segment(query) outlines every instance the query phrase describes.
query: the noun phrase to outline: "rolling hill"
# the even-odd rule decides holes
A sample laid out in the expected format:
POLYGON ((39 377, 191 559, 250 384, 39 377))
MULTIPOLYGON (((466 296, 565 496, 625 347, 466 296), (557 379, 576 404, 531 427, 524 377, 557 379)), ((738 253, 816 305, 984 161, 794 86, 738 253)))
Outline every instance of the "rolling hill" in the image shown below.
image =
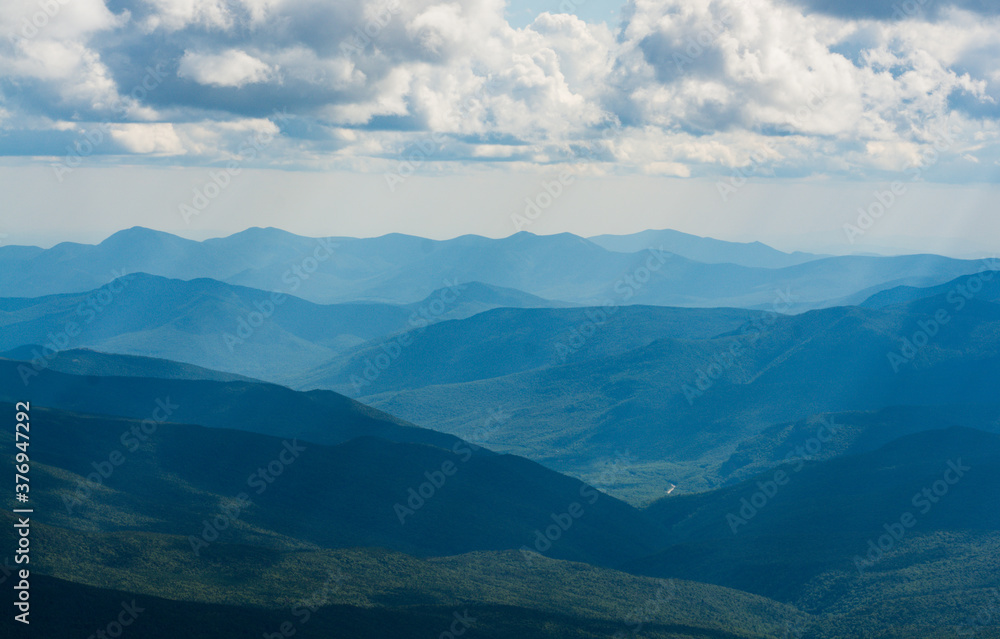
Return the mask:
MULTIPOLYGON (((486 408, 501 408, 508 418, 482 441, 492 448, 526 456, 561 471, 587 480, 614 451, 631 451, 635 474, 613 493, 633 500, 641 486, 647 500, 675 483, 681 492, 706 490, 740 470, 731 457, 741 442, 767 427, 823 413, 877 410, 893 406, 937 407, 991 403, 993 384, 1000 372, 1000 305, 976 299, 966 300, 960 309, 939 295, 883 310, 842 307, 778 317, 766 326, 748 326, 708 339, 661 338, 628 350, 514 372, 492 359, 465 365, 466 381, 454 362, 445 379, 429 373, 425 387, 411 387, 419 377, 406 371, 435 370, 450 351, 442 346, 426 366, 420 358, 400 359, 379 378, 379 391, 361 399, 418 424, 470 438, 476 431, 478 418, 486 408), (943 309, 948 322, 934 326, 943 309), (926 326, 934 335, 922 335, 926 326)), ((463 321, 437 327, 451 331, 453 344, 462 344, 463 321)))
POLYGON ((73 375, 45 369, 36 372, 29 362, 0 359, 0 401, 15 402, 29 400, 40 405, 69 411, 126 417, 153 422, 150 427, 169 421, 194 423, 213 428, 227 428, 282 437, 297 438, 322 444, 342 443, 361 436, 376 436, 393 441, 429 444, 449 448, 459 442, 451 435, 418 427, 331 391, 297 392, 281 386, 259 382, 226 382, 192 379, 167 379, 151 377, 106 377, 91 375, 73 375))
MULTIPOLYGON (((216 540, 277 548, 378 546, 422 556, 534 547, 536 532, 561 521, 558 540, 543 548, 548 556, 611 566, 654 549, 657 529, 637 510, 582 483, 515 456, 499 455, 458 442, 447 448, 364 436, 331 446, 314 443, 304 432, 270 435, 165 422, 143 430, 140 421, 43 409, 41 400, 32 412, 35 427, 32 501, 42 516, 40 521, 65 528, 111 532, 136 529, 184 537, 201 535, 203 543, 188 544, 197 555, 216 540), (208 521, 222 513, 229 518, 220 530, 203 533, 208 521), (98 481, 80 480, 98 469, 98 481)), ((328 419, 335 422, 341 415, 329 410, 328 419)))
MULTIPOLYGON (((280 439, 238 431, 165 423, 135 450, 123 450, 119 434, 130 431, 135 421, 32 407, 35 441, 33 538, 46 549, 32 562, 40 605, 74 592, 73 604, 104 613, 130 601, 157 613, 144 618, 186 629, 177 615, 191 615, 213 629, 229 614, 261 632, 315 600, 316 632, 351 633, 357 619, 380 618, 386 636, 416 636, 457 610, 467 610, 495 635, 587 637, 634 631, 656 637, 770 637, 793 633, 819 637, 946 637, 989 601, 989 587, 995 574, 1000 522, 987 503, 1000 487, 1000 437, 964 428, 925 432, 903 438, 865 454, 783 467, 789 480, 760 488, 776 471, 705 494, 666 498, 641 512, 603 494, 591 504, 573 481, 516 458, 479 452, 464 462, 442 449, 364 437, 335 446, 309 445, 256 491, 248 479, 287 449, 280 439), (390 505, 408 487, 449 458, 459 468, 401 525, 390 505), (523 548, 522 539, 557 514, 568 500, 584 503, 584 512, 540 554, 523 548), (909 511, 916 522, 858 573, 853 562, 909 511), (771 494, 733 535, 727 517, 760 490, 771 494), (573 555, 617 563, 648 578, 556 558, 573 555), (947 488, 928 507, 910 497, 946 478, 947 488), (463 548, 488 548, 437 558, 402 555, 402 547, 423 556, 463 548), (359 537, 396 550, 355 547, 359 537), (112 464, 117 449, 125 461, 112 464), (252 503, 239 503, 242 490, 252 503)), ((975 627, 980 636, 996 636, 996 624, 975 627)), ((93 621, 84 610, 78 620, 93 621)))
POLYGON ((164 359, 118 354, 105 353, 85 348, 64 350, 53 353, 46 352, 43 345, 25 345, 0 354, 0 358, 21 362, 30 362, 35 358, 40 356, 49 370, 75 375, 105 377, 141 377, 171 379, 199 379, 213 381, 231 381, 254 382, 259 381, 243 376, 214 370, 164 359))
POLYGON ((286 381, 298 388, 327 388, 353 395, 371 395, 384 391, 479 380, 623 353, 664 338, 705 339, 733 331, 761 317, 762 313, 740 309, 685 309, 639 306, 609 307, 576 309, 495 309, 461 321, 440 322, 409 333, 405 347, 399 347, 400 339, 369 343, 350 349, 313 369, 286 381), (371 365, 380 359, 393 356, 389 365, 376 367, 371 365))
POLYGON ((500 306, 546 307, 552 303, 527 294, 475 282, 461 283, 433 292, 429 298, 407 306, 376 303, 315 304, 293 296, 225 284, 211 279, 177 280, 139 273, 122 277, 107 285, 84 294, 66 294, 41 297, 0 299, 0 350, 32 345, 39 348, 18 351, 20 357, 50 359, 52 351, 83 346, 106 352, 168 359, 270 381, 282 381, 326 362, 343 350, 407 330, 419 329, 450 318, 463 318, 500 306))
POLYGON ((1000 269, 1000 264, 995 260, 984 260, 983 265, 976 273, 959 277, 951 281, 928 287, 898 286, 881 291, 865 299, 859 305, 868 308, 884 308, 932 297, 943 298, 954 305, 950 300, 959 300, 973 295, 976 299, 995 302, 1000 301, 1000 279, 996 275, 996 271, 1000 269))
MULTIPOLYGON (((801 606, 806 612, 831 611, 875 624, 890 618, 917 635, 936 623, 955 632, 982 606, 990 589, 998 555, 992 551, 1000 545, 1000 517, 986 503, 1000 488, 1000 436, 958 427, 911 434, 870 452, 819 462, 792 461, 742 483, 703 494, 661 499, 646 511, 671 530, 672 543, 656 555, 635 561, 630 567, 638 573, 695 579, 750 591, 801 606)), ((870 632, 858 623, 854 632, 870 632)))

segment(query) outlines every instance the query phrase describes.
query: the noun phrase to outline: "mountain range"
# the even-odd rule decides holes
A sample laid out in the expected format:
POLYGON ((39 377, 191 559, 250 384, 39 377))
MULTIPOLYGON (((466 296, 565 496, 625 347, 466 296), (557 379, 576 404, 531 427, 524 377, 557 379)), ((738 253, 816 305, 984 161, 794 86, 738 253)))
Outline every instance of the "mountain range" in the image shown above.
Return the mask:
MULTIPOLYGON (((656 230, 629 236, 517 235, 497 240, 473 236, 440 241, 401 235, 316 240, 265 228, 200 243, 136 227, 94 246, 0 247, 0 405, 7 415, 31 414, 30 449, 12 429, 0 432, 4 460, 12 467, 30 457, 32 595, 41 635, 51 639, 87 635, 129 614, 128 634, 146 637, 288 636, 413 638, 426 636, 736 638, 755 637, 1000 637, 995 611, 1000 525, 993 502, 1000 489, 1000 291, 995 264, 928 256, 818 256, 656 230)), ((16 512, 2 516, 9 549, 19 544, 16 512)), ((15 578, 8 558, 0 582, 15 578)))
POLYGON ((637 233, 624 235, 603 235, 588 237, 589 241, 609 250, 624 253, 633 253, 640 252, 651 246, 660 247, 666 251, 695 261, 707 263, 728 263, 751 267, 778 268, 792 266, 828 256, 818 255, 802 252, 785 253, 759 242, 744 243, 723 241, 707 237, 701 237, 668 229, 662 230, 648 230, 637 233))
POLYGON ((80 294, 60 294, 41 297, 0 299, 0 349, 11 349, 27 345, 52 346, 53 350, 87 347, 113 352, 170 359, 275 381, 328 361, 344 349, 399 332, 452 318, 463 318, 497 307, 532 307, 548 305, 545 301, 526 294, 477 283, 454 284, 457 294, 446 288, 435 292, 424 301, 408 305, 373 303, 316 304, 293 296, 226 284, 206 278, 184 281, 140 273, 123 276, 98 289, 80 294))
MULTIPOLYGON (((734 447, 767 427, 820 414, 878 410, 893 406, 938 407, 992 403, 994 381, 1000 374, 1000 305, 974 296, 957 301, 931 288, 927 297, 887 308, 836 307, 789 316, 759 316, 731 329, 722 322, 732 311, 674 309, 680 318, 689 315, 689 324, 708 328, 707 334, 668 335, 662 318, 648 325, 626 313, 621 325, 631 327, 630 340, 619 339, 611 322, 601 326, 562 362, 557 353, 575 343, 569 330, 553 337, 541 327, 537 341, 530 336, 535 325, 524 317, 538 311, 517 311, 520 321, 495 323, 493 342, 510 342, 507 352, 518 353, 517 343, 536 343, 549 357, 526 361, 520 357, 473 359, 463 356, 465 345, 482 343, 480 326, 498 311, 433 327, 434 339, 405 352, 371 384, 361 386, 362 401, 419 424, 465 437, 475 432, 482 411, 501 407, 507 418, 482 441, 494 448, 525 455, 558 470, 587 479, 614 451, 631 451, 638 475, 624 482, 618 495, 632 499, 641 485, 646 500, 675 485, 680 491, 703 490, 740 474, 734 447), (512 370, 512 362, 526 362, 519 370, 512 370), (701 313, 714 314, 715 322, 697 315, 701 313)), ((342 372, 325 385, 350 393, 346 372, 358 369, 370 351, 335 359, 342 372)), ((995 413, 977 417, 976 425, 995 424, 995 413)), ((933 427, 954 425, 943 414, 933 427)))
POLYGON ((442 241, 396 234, 373 238, 307 238, 271 228, 255 228, 227 237, 197 242, 137 226, 117 233, 97 245, 65 243, 49 248, 0 246, 0 298, 88 292, 127 274, 142 273, 183 280, 208 278, 231 284, 294 295, 319 304, 360 301, 405 304, 417 303, 444 287, 473 282, 520 291, 544 299, 587 305, 636 303, 672 306, 725 306, 773 308, 781 291, 797 300, 794 312, 836 304, 863 290, 869 295, 893 286, 931 286, 977 270, 979 262, 928 255, 888 257, 846 256, 811 259, 794 255, 780 268, 774 268, 776 251, 764 247, 748 252, 745 244, 713 243, 710 251, 684 248, 685 242, 645 243, 658 240, 664 233, 635 236, 612 245, 643 249, 622 253, 569 233, 543 236, 522 232, 499 240, 470 235, 442 241), (728 252, 742 263, 719 263, 728 252), (761 252, 760 260, 749 256, 761 252))

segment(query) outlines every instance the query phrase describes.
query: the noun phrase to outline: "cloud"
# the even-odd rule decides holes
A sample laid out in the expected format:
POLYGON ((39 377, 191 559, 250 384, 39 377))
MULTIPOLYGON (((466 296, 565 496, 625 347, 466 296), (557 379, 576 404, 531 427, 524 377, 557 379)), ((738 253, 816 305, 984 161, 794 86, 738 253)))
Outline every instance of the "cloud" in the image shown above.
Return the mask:
POLYGON ((123 101, 111 72, 102 60, 101 52, 87 43, 98 34, 122 28, 128 24, 130 15, 126 10, 115 16, 100 0, 54 0, 46 3, 24 0, 12 0, 0 6, 0 100, 4 109, 11 113, 5 127, 16 126, 19 120, 32 120, 55 113, 91 113, 112 108, 123 101))
POLYGON ((49 2, 39 2, 35 0, 5 0, 0 15, 0 35, 11 44, 38 39, 75 40, 88 37, 98 32, 124 25, 130 19, 127 10, 119 15, 113 14, 101 0, 53 0, 49 2))
POLYGON ((221 87, 241 87, 246 84, 266 82, 272 79, 276 73, 275 68, 239 49, 231 49, 218 53, 195 53, 187 50, 180 60, 177 73, 179 77, 191 79, 200 84, 221 87))
POLYGON ((230 3, 225 0, 146 0, 146 4, 153 10, 138 24, 141 30, 148 32, 162 29, 171 33, 188 27, 199 27, 205 29, 225 30, 233 25, 234 21, 233 9, 236 3, 230 3))
MULTIPOLYGON (((934 143, 934 129, 961 130, 934 169, 945 175, 960 162, 967 179, 984 179, 997 156, 1000 80, 994 64, 1000 50, 1000 17, 975 3, 926 0, 919 14, 892 16, 884 5, 823 4, 824 0, 629 0, 617 32, 568 14, 543 12, 522 29, 506 23, 503 0, 121 0, 113 14, 99 0, 72 0, 34 36, 0 40, 0 131, 18 131, 18 148, 30 156, 31 131, 37 132, 40 156, 56 126, 104 121, 125 125, 115 148, 138 155, 168 155, 183 163, 217 162, 229 156, 240 142, 226 126, 269 120, 277 138, 254 162, 302 168, 391 166, 415 147, 427 149, 426 170, 446 170, 449 164, 495 162, 511 166, 554 163, 600 165, 600 170, 681 176, 716 175, 753 164, 758 175, 838 174, 868 177, 897 170, 934 143), (151 69, 157 69, 153 88, 143 85, 151 69), (270 115, 277 110, 290 114, 280 122, 270 115)), ((13 30, 39 5, 19 0, 0 7, 0 26, 13 30)))
POLYGON ((177 155, 185 152, 180 139, 176 133, 172 124, 168 123, 158 123, 154 124, 125 124, 115 125, 111 128, 110 133, 112 140, 131 153, 153 155, 177 155))

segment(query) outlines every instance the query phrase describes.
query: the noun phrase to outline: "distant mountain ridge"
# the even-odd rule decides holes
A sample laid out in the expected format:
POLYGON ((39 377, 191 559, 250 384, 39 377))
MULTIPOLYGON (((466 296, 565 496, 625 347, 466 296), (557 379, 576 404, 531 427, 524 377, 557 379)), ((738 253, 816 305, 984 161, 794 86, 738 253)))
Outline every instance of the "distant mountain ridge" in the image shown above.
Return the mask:
MULTIPOLYGON (((0 351, 35 344, 59 349, 87 347, 101 351, 168 359, 270 381, 281 381, 326 362, 344 350, 400 332, 446 320, 464 318, 497 307, 547 308, 569 306, 513 290, 474 282, 454 282, 418 302, 406 305, 366 302, 320 305, 288 294, 281 295, 204 278, 185 281, 140 273, 127 275, 105 287, 81 294, 63 294, 32 298, 0 298, 0 351), (64 333, 71 324, 79 330, 73 336, 64 333)), ((17 352, 30 360, 30 350, 17 352)))
POLYGON ((867 308, 884 308, 933 297, 943 297, 946 304, 953 305, 963 298, 984 300, 994 302, 1000 301, 1000 260, 984 260, 980 269, 975 273, 961 276, 951 281, 933 286, 920 287, 912 286, 899 286, 883 290, 865 299, 858 305, 867 308))
POLYGON ((21 297, 89 291, 127 273, 143 273, 184 280, 208 278, 236 285, 291 294, 319 303, 354 302, 415 303, 452 282, 472 282, 519 291, 537 298, 586 305, 607 303, 679 306, 765 308, 774 303, 775 291, 788 291, 798 298, 794 312, 834 304, 864 289, 874 294, 881 286, 937 284, 974 271, 977 263, 936 256, 872 257, 851 256, 827 257, 782 253, 758 244, 745 245, 698 238, 688 251, 689 237, 666 231, 622 239, 598 238, 599 242, 643 247, 639 252, 616 252, 568 232, 540 237, 523 231, 500 240, 471 235, 440 241, 398 234, 372 238, 307 238, 271 228, 253 228, 228 237, 197 242, 139 227, 118 232, 96 246, 64 243, 43 251, 13 246, 0 247, 0 297, 21 297), (649 246, 648 239, 664 236, 666 242, 649 246), (684 251, 709 261, 703 262, 683 255, 684 251))
POLYGON ((587 237, 590 241, 609 250, 627 253, 635 253, 650 247, 660 247, 669 252, 703 263, 729 263, 753 267, 778 268, 795 265, 829 256, 801 252, 785 253, 760 242, 733 242, 698 236, 668 229, 662 230, 648 230, 632 234, 620 235, 602 235, 587 237))

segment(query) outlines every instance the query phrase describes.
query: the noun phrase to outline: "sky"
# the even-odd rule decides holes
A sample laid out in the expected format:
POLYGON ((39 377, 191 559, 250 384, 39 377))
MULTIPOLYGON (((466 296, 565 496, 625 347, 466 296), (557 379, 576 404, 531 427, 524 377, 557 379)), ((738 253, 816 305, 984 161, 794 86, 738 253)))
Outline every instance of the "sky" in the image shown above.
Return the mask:
POLYGON ((11 245, 100 240, 121 228, 140 224, 194 238, 223 235, 251 226, 275 226, 310 235, 376 235, 398 231, 439 238, 471 233, 499 237, 516 232, 598 234, 669 228, 733 240, 761 240, 782 248, 835 253, 929 251, 958 255, 991 254, 998 249, 997 183, 1000 176, 1000 5, 982 0, 797 0, 633 0, 624 4, 589 0, 399 0, 5 0, 0 6, 0 242, 11 245))

